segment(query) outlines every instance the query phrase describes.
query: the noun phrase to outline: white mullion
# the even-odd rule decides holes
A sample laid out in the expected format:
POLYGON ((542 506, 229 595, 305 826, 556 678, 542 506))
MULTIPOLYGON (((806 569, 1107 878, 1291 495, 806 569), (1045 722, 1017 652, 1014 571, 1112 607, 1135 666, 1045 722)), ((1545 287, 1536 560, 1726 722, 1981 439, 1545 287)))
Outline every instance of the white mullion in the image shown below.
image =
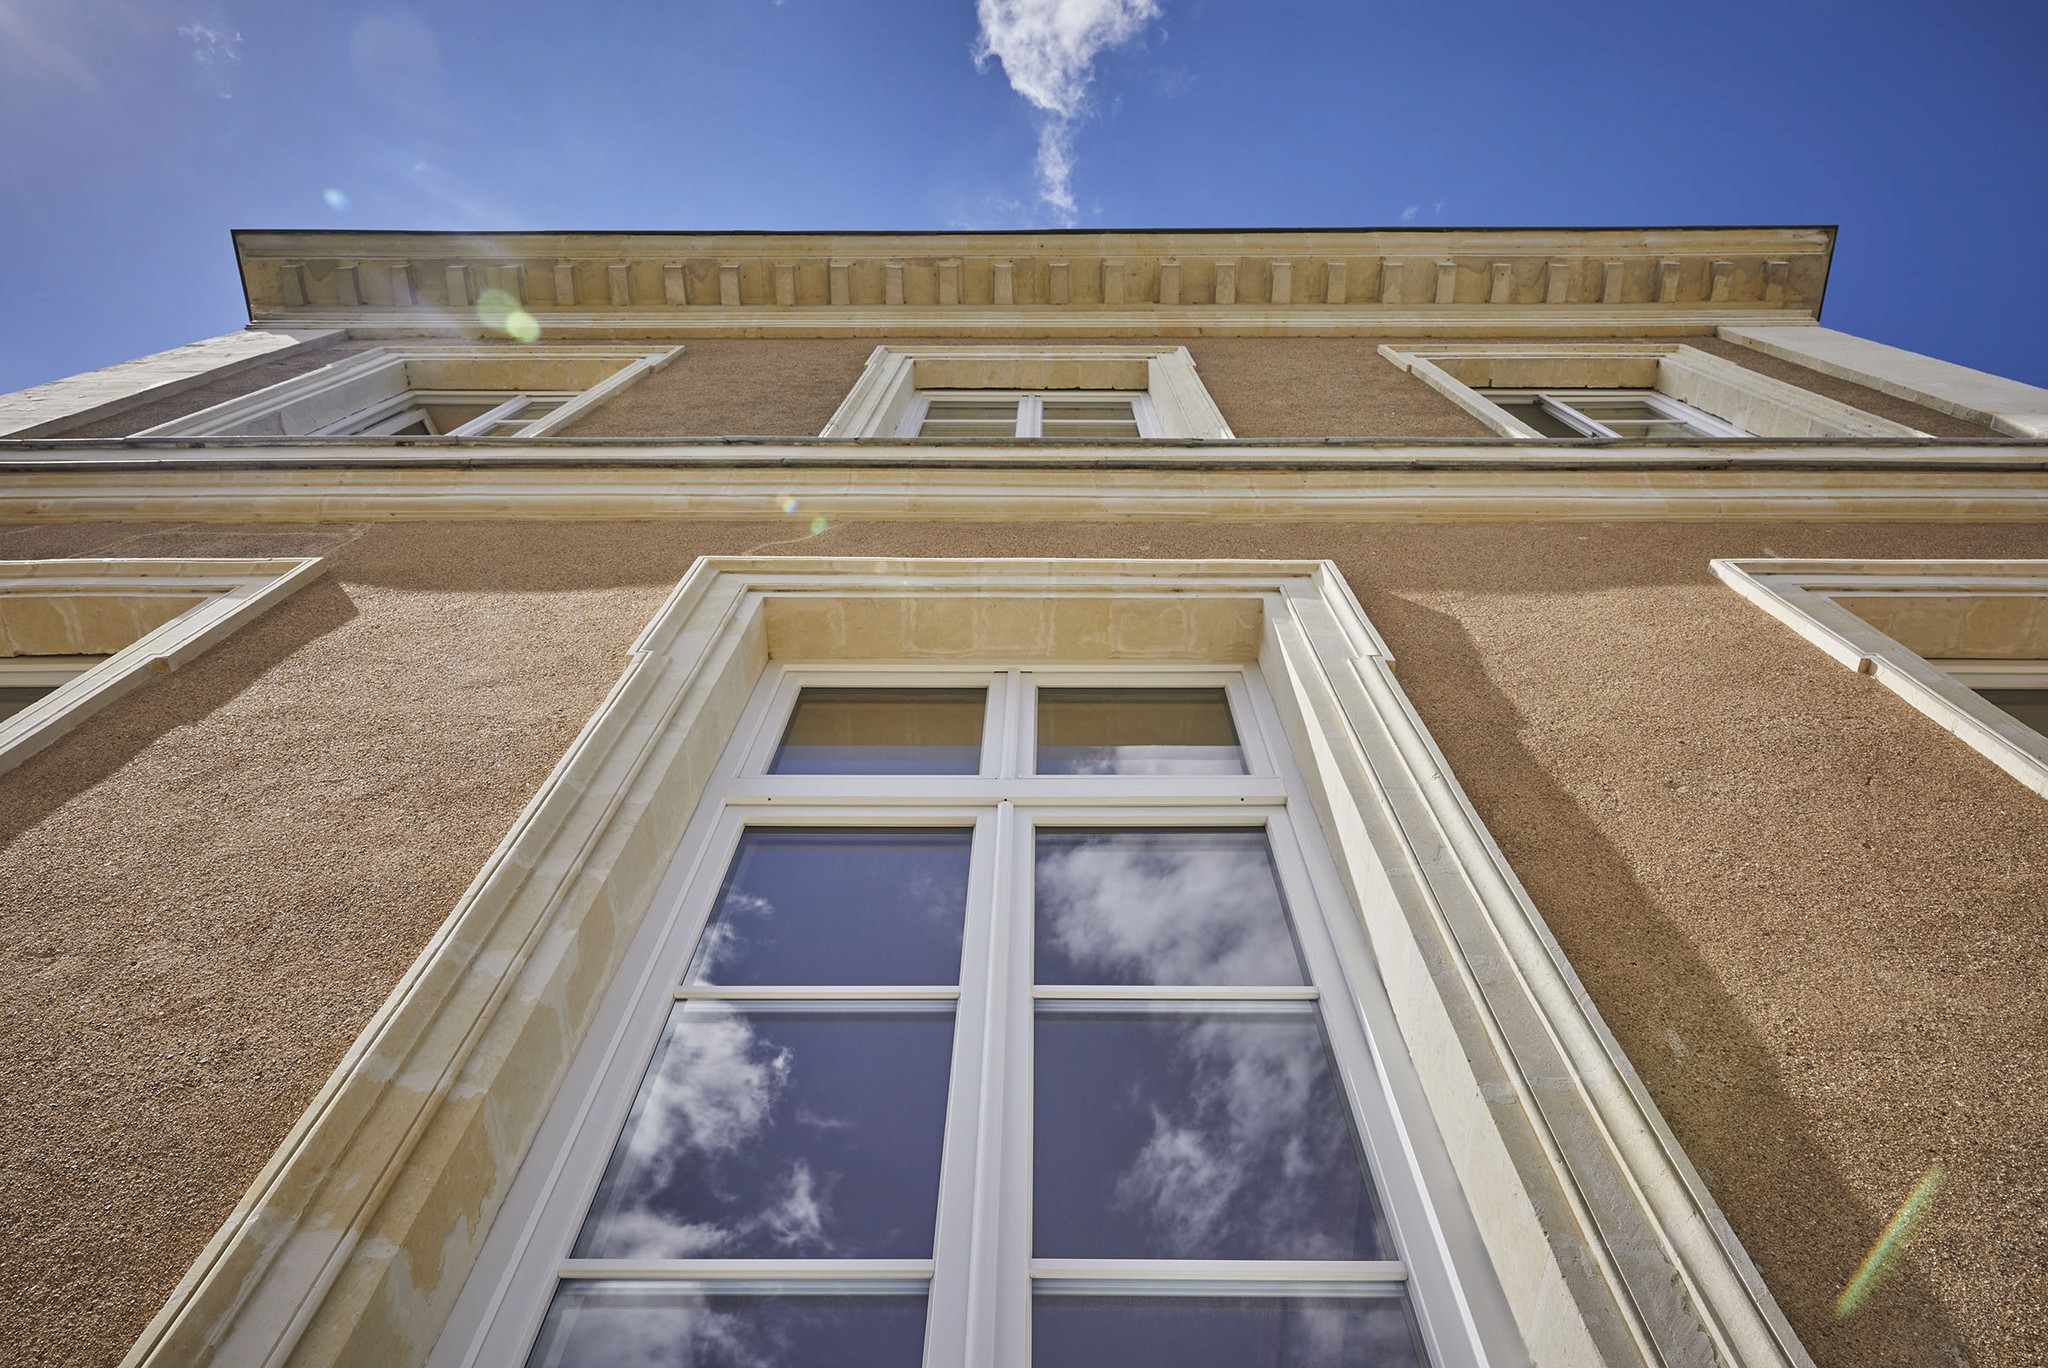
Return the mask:
POLYGON ((522 393, 514 396, 480 414, 476 417, 451 429, 446 435, 453 436, 467 436, 487 434, 490 428, 499 422, 509 420, 524 411, 533 401, 531 396, 522 393))
POLYGON ((1015 435, 1020 438, 1038 438, 1043 436, 1043 400, 1040 394, 1033 392, 1019 394, 1017 402, 1017 415, 1015 435))
POLYGON ((1619 439, 1620 435, 1579 411, 1568 403, 1548 393, 1539 393, 1536 397, 1539 404, 1560 420, 1580 430, 1588 436, 1612 439, 1619 439))
POLYGON ((983 1206, 987 1228, 980 1246, 988 1261, 976 1282, 978 1319, 969 1362, 981 1368, 1030 1368, 1032 1180, 1034 1139, 1033 1038, 1035 1007, 1030 990, 1034 979, 1032 926, 1033 826, 1027 814, 1006 802, 1000 812, 1005 835, 995 908, 1002 946, 990 977, 1001 989, 1001 1056, 986 1094, 1000 1122, 991 1151, 983 1206))
POLYGON ((901 1005, 914 1010, 928 1003, 957 1001, 961 995, 960 989, 949 985, 853 986, 786 986, 682 985, 671 994, 676 1001, 706 1001, 737 1004, 756 1002, 765 1004, 808 1003, 901 1005))
POLYGON ((1000 1114, 989 1117, 985 1093, 1000 1070, 992 1067, 991 1041, 1001 1039, 1000 1018, 991 1004, 1001 998, 991 971, 999 939, 995 911, 1003 824, 998 814, 988 812, 976 822, 961 959, 933 1249, 933 1275, 929 1285, 924 1362, 934 1368, 970 1362, 972 1288, 979 1271, 975 1249, 988 1224, 979 1204, 990 1143, 1000 1144, 1000 1114))
MULTIPOLYGON (((1204 1285, 1190 1290, 1211 1291, 1210 1285, 1228 1283, 1282 1285, 1275 1290, 1293 1292, 1286 1284, 1403 1285, 1409 1278, 1407 1267, 1399 1261, 1283 1260, 1266 1261, 1033 1258, 1029 1272, 1035 1284, 1046 1281, 1119 1283, 1136 1281, 1204 1285)), ((1126 1288, 1104 1289, 1123 1293, 1126 1288)))
POLYGON ((1146 440, 1165 436, 1154 404, 1148 392, 1138 392, 1131 395, 1132 414, 1140 437, 1146 440))
POLYGON ((1014 669, 1006 672, 1006 725, 1000 756, 999 777, 1008 783, 1031 774, 1034 768, 1029 748, 1035 731, 1036 688, 1026 671, 1014 669))
POLYGON ((1317 1002, 1321 994, 1316 986, 1262 986, 1240 985, 1179 986, 1167 985, 1039 985, 1032 988, 1033 999, 1040 1003, 1130 1004, 1140 1007, 1152 1002, 1233 1010, 1249 1004, 1267 1005, 1317 1002))
POLYGON ((828 1281, 893 1281, 920 1287, 933 1276, 934 1260, 683 1260, 572 1259, 562 1262, 556 1275, 563 1280, 707 1281, 743 1281, 785 1283, 828 1281))

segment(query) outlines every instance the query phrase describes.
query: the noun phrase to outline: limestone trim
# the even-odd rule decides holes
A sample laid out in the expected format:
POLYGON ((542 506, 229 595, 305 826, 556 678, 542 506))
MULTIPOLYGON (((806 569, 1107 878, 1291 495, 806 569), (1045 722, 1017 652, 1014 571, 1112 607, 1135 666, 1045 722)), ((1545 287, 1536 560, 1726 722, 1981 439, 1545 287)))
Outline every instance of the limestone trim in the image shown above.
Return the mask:
POLYGON ((54 433, 186 391, 317 344, 345 336, 340 328, 269 328, 226 334, 9 394, 0 395, 0 438, 30 438, 54 433))
POLYGON ((1933 460, 1860 459, 1839 468, 1789 455, 1781 464, 1678 457, 1667 466, 1633 459, 1522 468, 1495 460, 1468 469, 1435 452, 1401 459, 1288 463, 1223 462, 1204 467, 1168 461, 1153 469, 1116 461, 1006 470, 1000 462, 890 460, 870 467, 842 459, 801 465, 780 462, 542 463, 492 465, 487 458, 402 466, 365 462, 200 461, 115 464, 105 468, 15 465, 0 484, 0 522, 305 522, 403 520, 557 520, 749 518, 785 524, 798 535, 815 520, 1310 521, 1614 520, 2040 521, 2048 517, 2048 463, 2038 460, 1992 468, 1933 460))
POLYGON ((767 665, 814 659, 1201 662, 1242 654, 1250 642, 1422 1082, 1421 1088, 1532 1362, 1809 1364, 1809 1360, 1395 682, 1387 650, 1333 565, 1323 562, 775 559, 700 559, 631 648, 626 672, 130 1356, 130 1365, 420 1363, 433 1346, 512 1180, 767 665))
POLYGON ((1795 329, 1763 325, 1743 325, 1733 322, 1718 329, 1719 336, 1773 356, 1962 418, 1986 424, 1997 431, 2018 437, 2048 437, 2048 390, 1817 326, 1795 329))
POLYGON ((1575 343, 1485 342, 1435 346, 1381 345, 1380 353, 1504 436, 1529 441, 1549 441, 1477 392, 1484 388, 1650 388, 1730 423, 1757 438, 1927 438, 1928 434, 1761 374, 1684 343, 1575 343))
MULTIPOLYGON (((749 306, 698 310, 636 305, 602 312, 578 309, 535 315, 550 342, 645 342, 699 338, 955 338, 1003 344, 1025 339, 1126 342, 1134 338, 1184 339, 1189 337, 1616 338, 1712 336, 1723 326, 1769 327, 1811 325, 1807 315, 1740 305, 1434 305, 1401 303, 1342 308, 1313 305, 1183 305, 1130 308, 848 306, 790 310, 749 306)), ((263 327, 331 328, 361 340, 502 339, 503 334, 470 313, 425 314, 389 309, 306 308, 262 320, 263 327)))
POLYGON ((1753 559, 1712 561, 1714 572, 1726 583, 1850 669, 1870 675, 2036 792, 2048 797, 2048 739, 1979 696, 1973 689, 2044 677, 2042 662, 2048 658, 2048 561, 1916 561, 1753 559))
POLYGON ((476 347, 399 344, 375 348, 146 430, 140 437, 206 436, 240 429, 275 440, 310 436, 356 412, 410 390, 462 390, 492 392, 580 391, 577 396, 519 431, 521 438, 541 438, 576 420, 613 395, 675 360, 680 346, 651 352, 588 348, 476 347))
POLYGON ((820 434, 823 438, 895 438, 920 391, 946 389, 1075 389, 1133 391, 1147 393, 1160 438, 1189 440, 1230 439, 1235 436, 1197 374, 1195 363, 1186 347, 896 347, 876 346, 851 391, 820 434))
POLYGON ((11 664, 33 664, 37 658, 102 657, 23 710, 0 722, 0 774, 45 748, 126 693, 185 664, 322 573, 321 559, 223 559, 189 560, 132 558, 95 560, 0 561, 0 655, 11 664))
POLYGON ((996 311, 1031 314, 1251 312, 1356 316, 1397 309, 1524 310, 1560 320, 1591 309, 1764 315, 1779 320, 1816 317, 1834 247, 1832 228, 1764 227, 1659 229, 1387 229, 973 233, 600 233, 238 232, 235 247, 253 318, 370 314, 442 322, 471 318, 481 288, 497 289, 547 324, 555 313, 653 312, 793 318, 811 314, 996 311))

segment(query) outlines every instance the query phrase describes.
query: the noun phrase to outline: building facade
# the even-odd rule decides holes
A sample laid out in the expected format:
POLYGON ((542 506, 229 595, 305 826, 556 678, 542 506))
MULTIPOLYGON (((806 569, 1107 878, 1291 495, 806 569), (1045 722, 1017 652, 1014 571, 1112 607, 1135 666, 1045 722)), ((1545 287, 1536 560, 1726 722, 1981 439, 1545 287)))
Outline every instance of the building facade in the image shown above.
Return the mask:
POLYGON ((2048 1065, 2048 392, 1822 327, 1829 228, 963 234, 237 233, 249 329, 0 399, 0 862, 9 1027, 0 1336, 24 1363, 809 1365, 2048 1363, 2043 1071, 2048 1065))

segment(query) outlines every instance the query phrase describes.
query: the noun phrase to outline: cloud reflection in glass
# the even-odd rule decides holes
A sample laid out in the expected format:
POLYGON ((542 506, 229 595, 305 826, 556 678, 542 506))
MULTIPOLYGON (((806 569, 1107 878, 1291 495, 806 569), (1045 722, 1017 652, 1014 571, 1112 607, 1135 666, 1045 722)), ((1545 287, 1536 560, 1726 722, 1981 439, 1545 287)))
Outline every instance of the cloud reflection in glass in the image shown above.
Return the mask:
POLYGON ((785 1007, 744 1010, 701 1001, 676 1007, 574 1248, 576 1258, 643 1259, 738 1258, 915 1258, 931 1256, 952 1026, 950 1004, 865 1010, 785 1007))
POLYGON ((1034 1252, 1038 1257, 1371 1260, 1391 1257, 1322 1029, 1311 1006, 1271 1010, 1040 1010, 1035 1029, 1034 1252))
POLYGON ((1036 981, 1041 984, 1108 985, 1298 985, 1306 982, 1266 834, 1262 829, 1150 830, 1039 830, 1036 840, 1035 895, 1036 981))
POLYGON ((839 1368, 918 1368, 922 1358, 926 1299, 921 1295, 724 1295, 657 1284, 595 1281, 561 1283, 528 1363, 528 1368, 811 1368, 824 1363, 839 1368))

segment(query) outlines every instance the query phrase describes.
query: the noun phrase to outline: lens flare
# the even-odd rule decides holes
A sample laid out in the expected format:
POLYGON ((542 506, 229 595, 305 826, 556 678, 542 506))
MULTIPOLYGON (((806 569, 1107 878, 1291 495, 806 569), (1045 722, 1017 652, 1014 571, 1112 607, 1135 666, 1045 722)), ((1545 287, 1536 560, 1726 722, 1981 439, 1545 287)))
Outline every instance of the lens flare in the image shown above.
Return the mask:
POLYGON ((1835 1305, 1835 1315, 1841 1319, 1852 1315, 1864 1304, 1895 1267, 1931 1206, 1942 1180, 1942 1169, 1938 1161, 1924 1173, 1904 1202, 1887 1224, 1842 1292, 1835 1305))
POLYGON ((538 320, 529 312, 508 292, 493 288, 484 291, 476 305, 477 315, 486 327, 504 334, 517 341, 530 343, 540 337, 541 329, 538 320))
POLYGON ((794 514, 798 508, 798 501, 794 496, 784 497, 781 503, 781 508, 785 513, 794 514))
POLYGON ((343 191, 337 188, 330 187, 323 190, 322 199, 330 210, 338 213, 345 212, 350 208, 351 202, 350 197, 343 191))
POLYGON ((823 533, 828 528, 828 521, 822 516, 814 516, 810 523, 811 534, 815 536, 823 533))

